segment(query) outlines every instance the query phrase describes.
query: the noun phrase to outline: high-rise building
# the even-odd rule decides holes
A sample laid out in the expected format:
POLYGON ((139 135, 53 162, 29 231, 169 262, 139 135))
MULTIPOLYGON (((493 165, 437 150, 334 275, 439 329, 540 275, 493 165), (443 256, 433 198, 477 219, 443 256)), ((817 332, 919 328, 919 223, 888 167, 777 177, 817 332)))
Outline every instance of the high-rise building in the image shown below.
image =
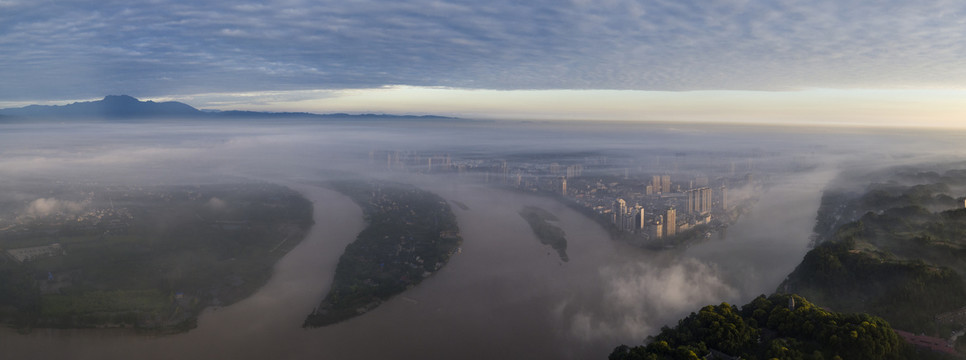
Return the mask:
POLYGON ((508 181, 508 171, 507 162, 504 160, 501 167, 502 169, 502 183, 507 185, 508 181))
POLYGON ((701 190, 701 200, 702 206, 701 213, 707 213, 712 210, 713 200, 713 193, 712 188, 706 187, 701 190))
POLYGON ((677 226, 676 219, 676 212, 674 208, 670 208, 666 210, 665 217, 665 237, 670 237, 675 235, 677 226))
POLYGON ((719 191, 720 195, 719 203, 718 204, 719 208, 723 210, 727 210, 728 201, 727 196, 727 188, 723 185, 722 185, 719 191))
POLYGON ((653 175, 655 176, 652 176, 652 184, 651 184, 654 193, 661 193, 661 188, 662 190, 661 183, 661 177, 657 175, 653 175))
POLYGON ((561 193, 563 196, 567 196, 568 195, 567 190, 567 179, 565 178, 561 178, 561 193))
POLYGON ((705 187, 687 191, 687 206, 686 211, 690 214, 702 214, 710 212, 713 201, 712 200, 712 189, 705 187))
POLYGON ((661 215, 658 215, 656 219, 649 225, 648 230, 648 234, 651 239, 659 239, 663 237, 664 233, 664 223, 661 215))
POLYGON ((635 221, 635 214, 629 212, 624 214, 623 226, 622 230, 626 232, 633 232, 635 229, 636 224, 635 221))
POLYGON ((662 175, 661 178, 661 192, 664 193, 670 193, 671 191, 671 185, 670 176, 668 175, 662 175))
POLYGON ((618 198, 615 202, 613 211, 615 215, 614 220, 616 226, 617 224, 618 229, 624 229, 624 224, 626 209, 627 209, 625 200, 618 198))
POLYGON ((569 166, 568 166, 566 170, 566 177, 569 178, 580 177, 582 174, 582 165, 578 164, 575 165, 569 166))
POLYGON ((696 209, 698 201, 697 200, 697 193, 696 189, 691 189, 686 192, 687 198, 687 204, 685 210, 687 213, 692 214, 697 212, 696 209))

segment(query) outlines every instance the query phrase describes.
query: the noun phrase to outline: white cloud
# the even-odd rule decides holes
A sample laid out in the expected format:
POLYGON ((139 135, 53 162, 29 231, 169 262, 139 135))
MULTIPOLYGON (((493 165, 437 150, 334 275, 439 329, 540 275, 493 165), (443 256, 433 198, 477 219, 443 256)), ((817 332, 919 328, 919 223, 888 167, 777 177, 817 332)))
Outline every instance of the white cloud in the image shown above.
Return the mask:
POLYGON ((216 197, 211 197, 205 206, 211 210, 216 211, 222 211, 226 209, 227 209, 227 203, 223 200, 220 199, 216 197))
POLYGON ((24 211, 24 214, 33 217, 43 217, 55 214, 77 214, 83 211, 86 207, 84 203, 70 201, 60 200, 53 198, 40 198, 29 203, 24 211))
POLYGON ((393 84, 499 89, 635 89, 652 90, 845 88, 852 87, 928 87, 966 83, 966 43, 959 40, 966 29, 966 9, 961 2, 936 0, 904 3, 813 1, 640 1, 610 0, 602 2, 516 1, 418 1, 232 2, 110 2, 89 3, 43 2, 24 4, 4 1, 0 20, 0 76, 7 79, 0 98, 92 97, 119 92, 153 95, 233 91, 363 88, 393 84), (55 70, 49 81, 36 81, 55 70))
POLYGON ((668 325, 690 312, 708 304, 717 304, 724 300, 737 298, 738 292, 724 281, 717 268, 700 262, 692 258, 677 259, 673 264, 628 263, 603 267, 599 273, 602 292, 599 306, 583 309, 569 309, 576 304, 564 303, 557 307, 556 312, 568 328, 572 336, 587 341, 606 339, 641 339, 658 332, 661 326, 668 325))

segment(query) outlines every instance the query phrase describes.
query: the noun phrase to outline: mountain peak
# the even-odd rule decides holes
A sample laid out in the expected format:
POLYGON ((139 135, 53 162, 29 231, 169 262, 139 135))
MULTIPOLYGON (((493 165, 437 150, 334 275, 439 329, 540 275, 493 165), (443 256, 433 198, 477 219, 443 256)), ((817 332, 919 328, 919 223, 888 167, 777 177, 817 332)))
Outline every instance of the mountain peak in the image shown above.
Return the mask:
POLYGON ((164 102, 158 103, 151 101, 141 101, 129 95, 108 95, 101 100, 75 103, 59 106, 40 106, 36 105, 20 108, 0 110, 3 115, 26 117, 62 118, 126 119, 149 118, 175 118, 198 117, 204 115, 202 112, 186 104, 178 102, 164 102))
POLYGON ((140 100, 131 96, 127 95, 107 95, 100 101, 111 103, 137 103, 141 102, 140 100))

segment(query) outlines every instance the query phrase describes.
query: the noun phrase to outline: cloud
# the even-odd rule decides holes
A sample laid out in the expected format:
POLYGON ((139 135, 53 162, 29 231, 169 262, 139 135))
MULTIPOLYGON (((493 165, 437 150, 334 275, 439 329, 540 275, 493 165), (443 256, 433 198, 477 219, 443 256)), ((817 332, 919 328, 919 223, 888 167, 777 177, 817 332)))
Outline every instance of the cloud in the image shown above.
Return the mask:
POLYGON ((205 206, 211 210, 216 211, 223 211, 228 208, 227 207, 227 203, 225 201, 220 199, 216 197, 211 197, 205 206))
POLYGON ((62 213, 69 214, 76 214, 82 212, 86 207, 84 203, 70 201, 60 200, 53 198, 40 198, 29 203, 24 211, 25 215, 35 217, 42 217, 54 214, 62 213))
POLYGON ((587 341, 595 341, 605 339, 625 339, 636 341, 657 333, 662 326, 672 324, 676 319, 707 304, 716 304, 728 299, 734 299, 739 295, 737 290, 729 286, 716 267, 686 257, 669 263, 631 262, 606 266, 599 269, 599 279, 602 287, 599 299, 595 302, 569 300, 558 305, 556 311, 573 337, 587 341), (588 303, 598 303, 591 307, 579 307, 588 303))
POLYGON ((631 89, 654 90, 749 89, 775 90, 818 87, 893 87, 958 86, 966 80, 966 69, 960 60, 966 53, 960 34, 966 31, 966 7, 961 2, 937 0, 904 3, 813 1, 651 1, 611 0, 598 2, 518 1, 277 1, 262 2, 72 2, 44 1, 25 3, 4 1, 0 21, 0 74, 6 79, 0 98, 96 97, 108 93, 129 93, 141 96, 239 91, 360 88, 388 85, 440 86, 498 89, 631 89))

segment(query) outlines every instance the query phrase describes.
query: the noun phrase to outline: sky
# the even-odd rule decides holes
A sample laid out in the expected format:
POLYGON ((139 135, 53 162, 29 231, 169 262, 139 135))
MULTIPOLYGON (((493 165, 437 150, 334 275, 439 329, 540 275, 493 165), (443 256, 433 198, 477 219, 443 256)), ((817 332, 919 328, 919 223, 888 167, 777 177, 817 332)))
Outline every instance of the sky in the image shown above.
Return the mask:
POLYGON ((540 0, 520 1, 404 0, 150 1, 0 0, 0 107, 62 103, 100 98, 108 94, 127 94, 143 99, 183 101, 199 108, 285 111, 428 113, 486 118, 573 119, 946 126, 963 126, 966 109, 966 2, 955 0, 892 1, 771 0, 654 0, 540 0))

